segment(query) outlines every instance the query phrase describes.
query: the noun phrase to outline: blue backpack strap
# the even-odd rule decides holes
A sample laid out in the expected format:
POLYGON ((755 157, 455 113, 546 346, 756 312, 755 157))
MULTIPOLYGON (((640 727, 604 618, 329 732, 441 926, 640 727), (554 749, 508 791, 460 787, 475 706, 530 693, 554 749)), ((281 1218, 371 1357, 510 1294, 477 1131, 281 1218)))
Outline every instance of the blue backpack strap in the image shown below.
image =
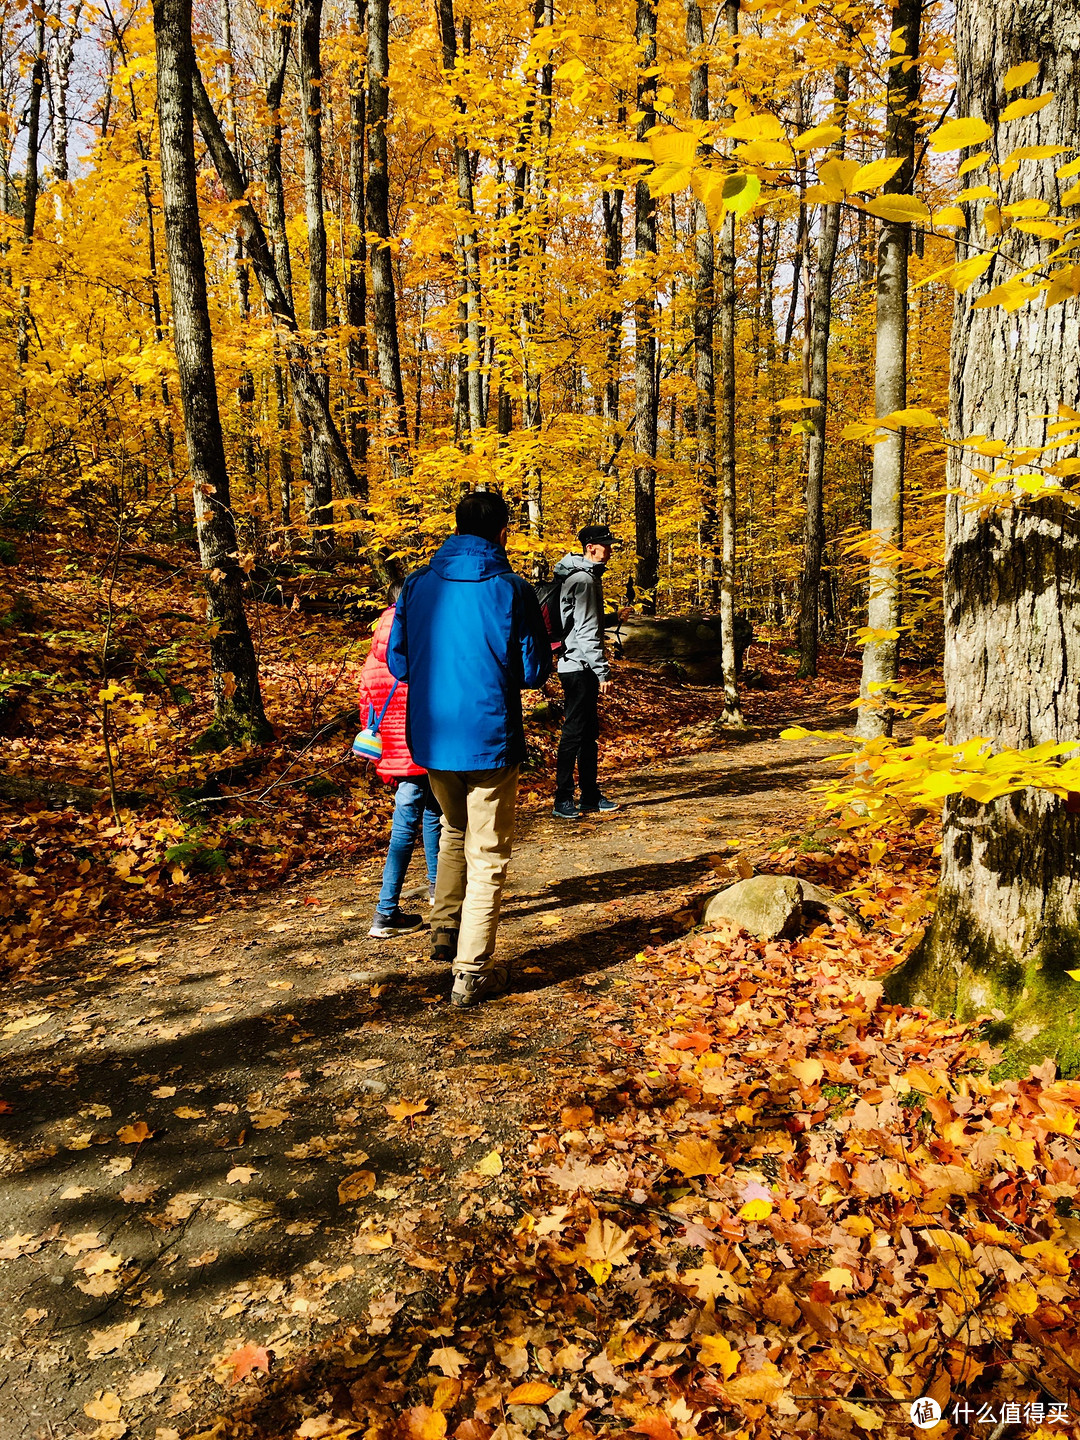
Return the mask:
MULTIPOLYGON (((369 728, 372 734, 377 734, 380 728, 388 708, 400 683, 398 679, 395 679, 385 702, 373 724, 369 718, 369 728)), ((374 715, 374 707, 371 707, 371 714, 374 715)))

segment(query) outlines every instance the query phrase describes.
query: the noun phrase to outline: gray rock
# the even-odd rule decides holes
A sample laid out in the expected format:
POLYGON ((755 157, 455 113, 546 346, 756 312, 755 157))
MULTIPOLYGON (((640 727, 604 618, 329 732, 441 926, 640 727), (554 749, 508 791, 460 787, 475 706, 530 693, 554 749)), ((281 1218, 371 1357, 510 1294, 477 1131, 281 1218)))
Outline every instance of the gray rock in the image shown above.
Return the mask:
POLYGON ((726 919, 761 939, 776 938, 795 930, 800 922, 804 887, 798 878, 761 875, 737 882, 711 897, 706 906, 703 918, 707 924, 726 919))
POLYGON ((806 880, 802 880, 803 906, 835 911, 841 913, 853 924, 865 931, 868 927, 862 917, 844 900, 831 891, 806 880))

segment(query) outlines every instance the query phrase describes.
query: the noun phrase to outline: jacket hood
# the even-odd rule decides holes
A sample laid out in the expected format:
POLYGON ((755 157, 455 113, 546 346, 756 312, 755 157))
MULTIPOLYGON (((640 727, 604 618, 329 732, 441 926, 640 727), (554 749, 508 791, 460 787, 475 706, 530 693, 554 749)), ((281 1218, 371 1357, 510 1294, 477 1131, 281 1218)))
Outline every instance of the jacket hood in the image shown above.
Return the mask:
POLYGON ((479 582, 500 574, 512 573, 505 551, 491 542, 473 535, 451 535, 442 545, 430 562, 431 567, 442 579, 463 582, 479 582))
POLYGON ((574 572, 584 572, 593 577, 602 575, 606 567, 591 562, 582 554, 569 553, 557 563, 554 569, 554 577, 564 579, 574 572))

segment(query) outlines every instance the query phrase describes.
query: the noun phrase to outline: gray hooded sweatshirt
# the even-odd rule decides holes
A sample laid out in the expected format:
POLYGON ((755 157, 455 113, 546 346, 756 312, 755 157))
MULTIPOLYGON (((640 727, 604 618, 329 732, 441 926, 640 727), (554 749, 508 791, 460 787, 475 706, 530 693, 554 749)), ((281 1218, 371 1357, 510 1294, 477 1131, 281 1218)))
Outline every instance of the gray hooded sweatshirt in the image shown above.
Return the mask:
POLYGON ((564 652, 558 663, 559 674, 591 669, 602 683, 609 679, 609 669, 603 646, 604 624, 604 606, 602 586, 603 566, 592 563, 582 555, 569 553, 555 567, 554 576, 562 579, 561 608, 564 631, 564 652))

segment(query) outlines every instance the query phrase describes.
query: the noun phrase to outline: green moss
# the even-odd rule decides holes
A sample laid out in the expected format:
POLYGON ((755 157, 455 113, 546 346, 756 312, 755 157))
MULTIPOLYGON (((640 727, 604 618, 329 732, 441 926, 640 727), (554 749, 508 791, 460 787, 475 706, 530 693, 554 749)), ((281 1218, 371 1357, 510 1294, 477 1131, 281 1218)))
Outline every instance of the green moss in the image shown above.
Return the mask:
POLYGON ((992 1073, 994 1077, 1023 1077, 1048 1056, 1054 1059, 1062 1076, 1080 1074, 1080 985, 1065 972, 1080 965, 1080 926, 1062 923, 1049 927, 1040 949, 1021 959, 994 946, 957 897, 943 896, 933 925, 913 954, 885 979, 886 996, 894 1002, 919 1006, 966 1021, 988 1016, 981 1035, 1004 1054, 992 1073))

